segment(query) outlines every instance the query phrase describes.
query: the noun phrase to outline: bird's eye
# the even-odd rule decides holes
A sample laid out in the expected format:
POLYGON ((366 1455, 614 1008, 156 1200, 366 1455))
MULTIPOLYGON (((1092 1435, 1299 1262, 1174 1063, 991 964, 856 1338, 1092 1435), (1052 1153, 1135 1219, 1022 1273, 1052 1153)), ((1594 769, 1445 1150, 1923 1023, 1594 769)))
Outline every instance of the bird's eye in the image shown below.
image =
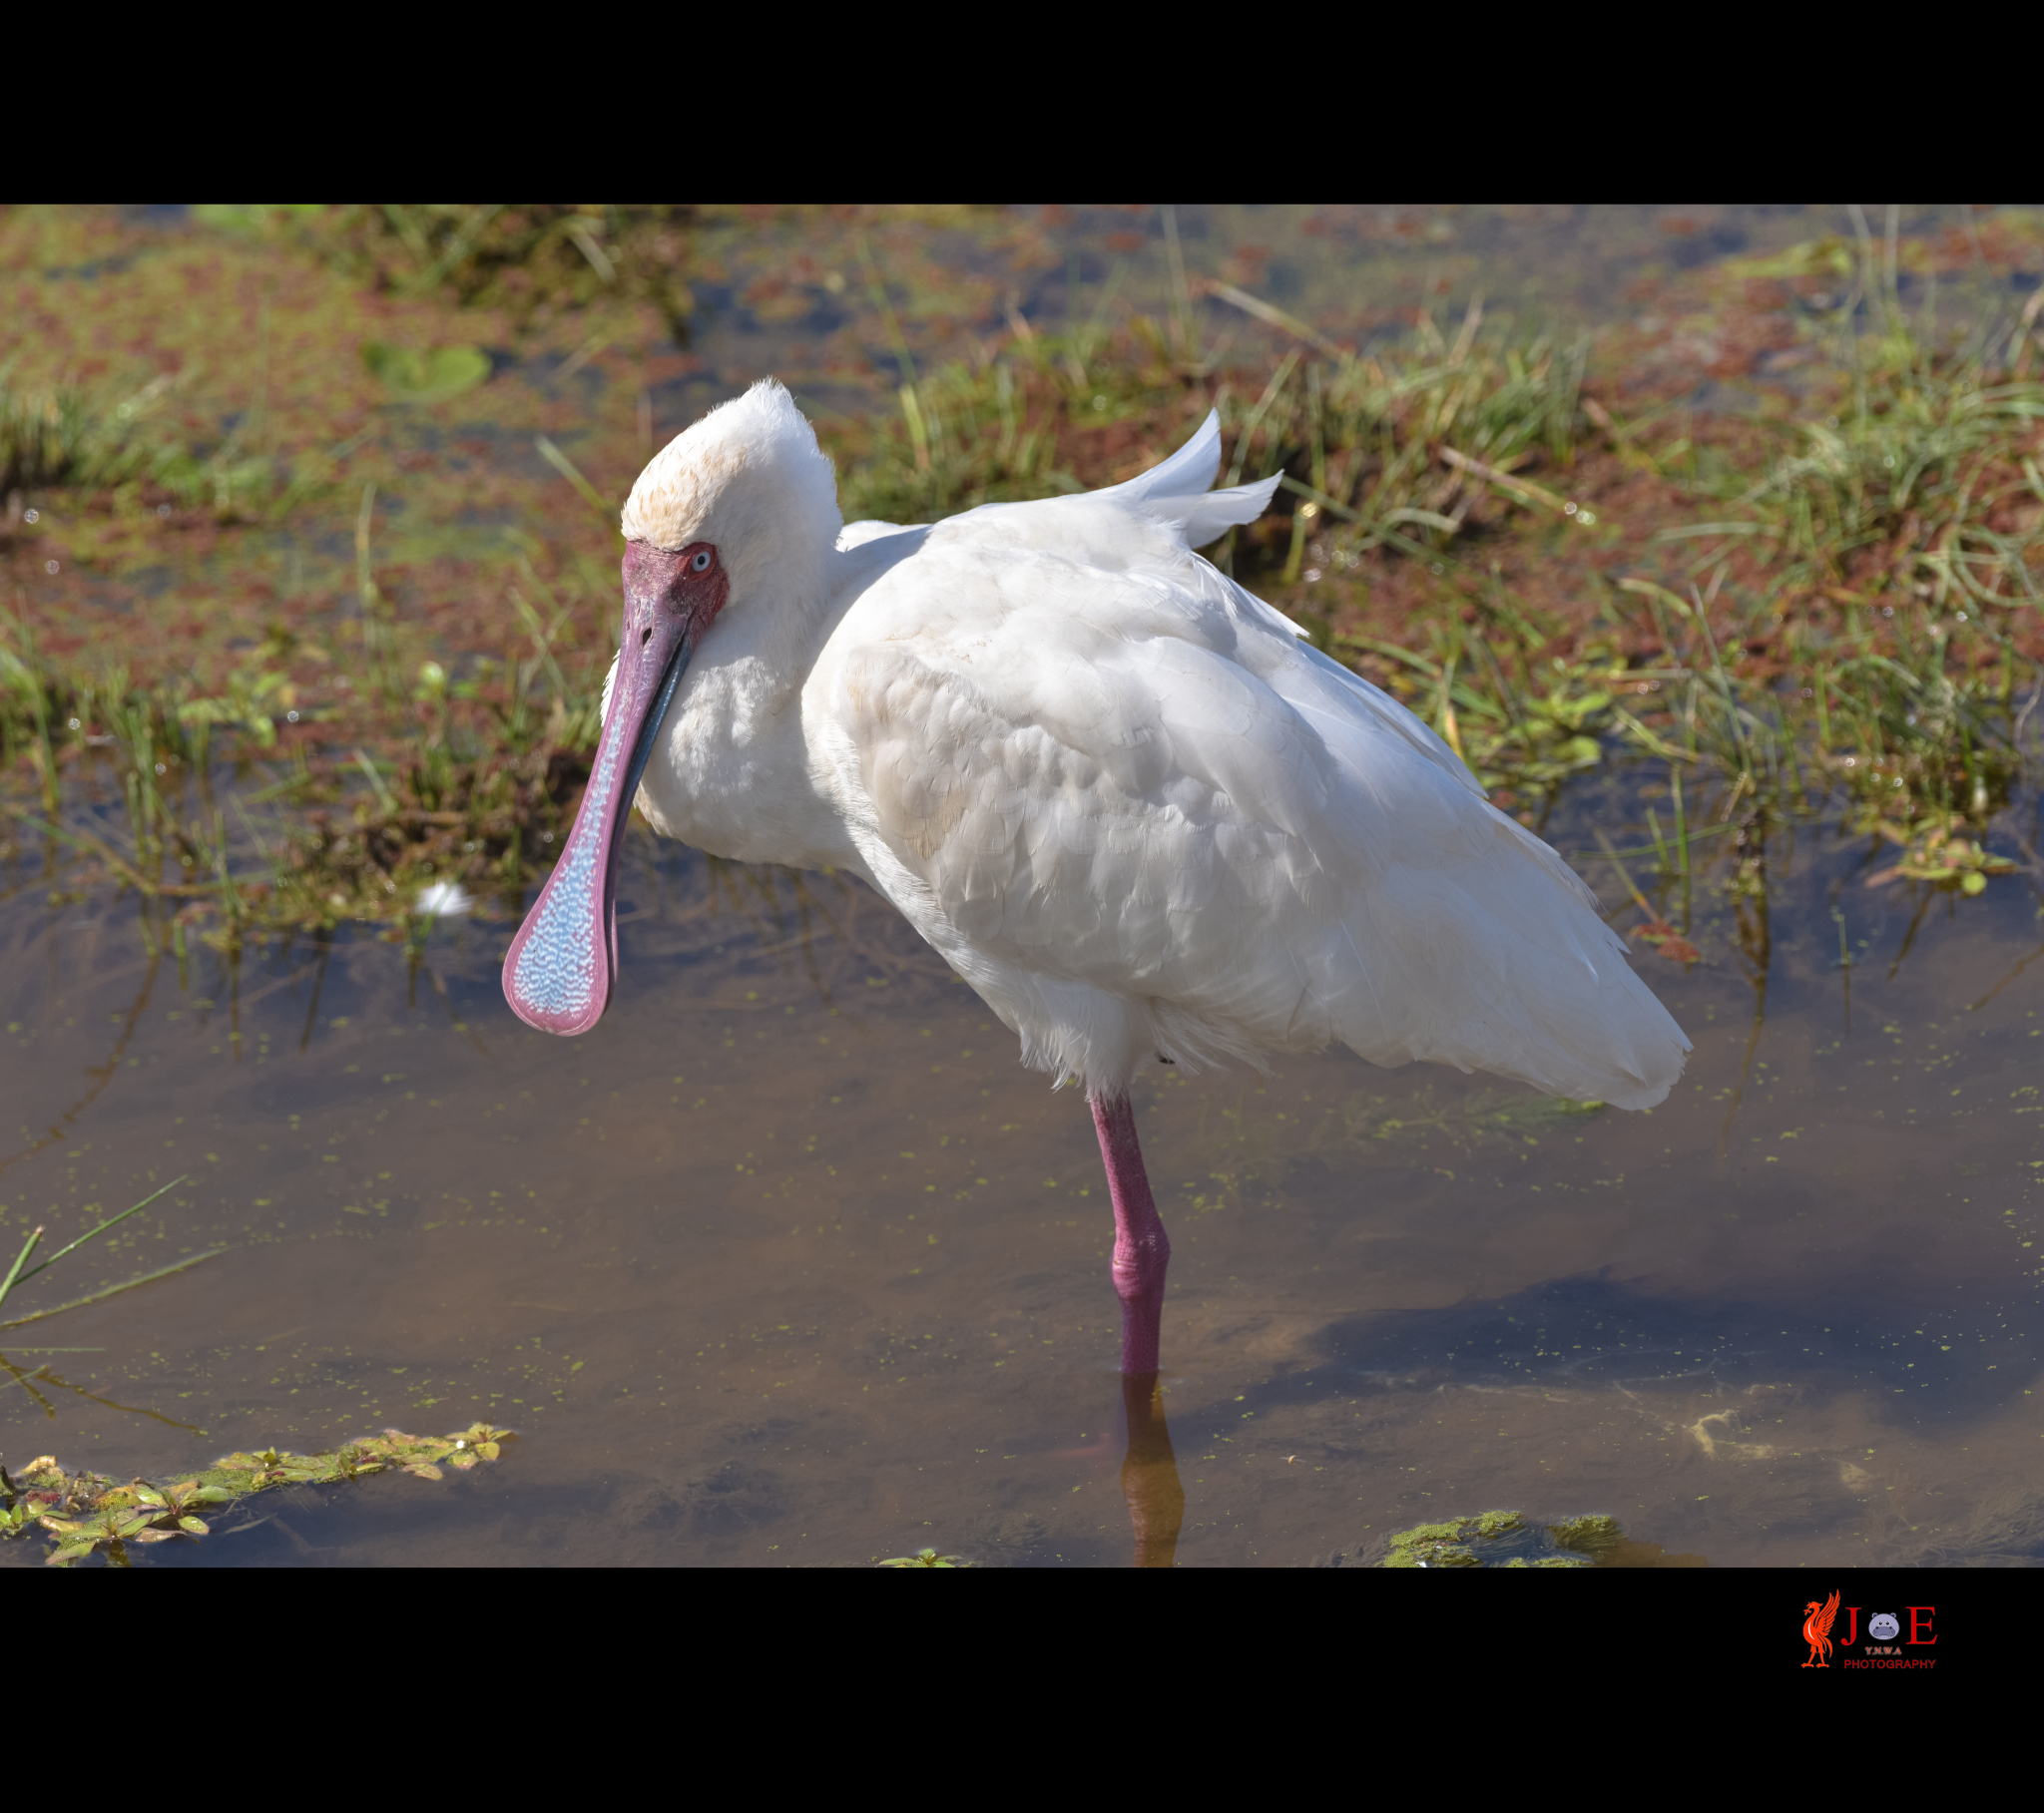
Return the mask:
POLYGON ((692 559, 691 566, 692 570, 699 573, 707 570, 711 563, 711 555, 707 550, 699 553, 692 559))

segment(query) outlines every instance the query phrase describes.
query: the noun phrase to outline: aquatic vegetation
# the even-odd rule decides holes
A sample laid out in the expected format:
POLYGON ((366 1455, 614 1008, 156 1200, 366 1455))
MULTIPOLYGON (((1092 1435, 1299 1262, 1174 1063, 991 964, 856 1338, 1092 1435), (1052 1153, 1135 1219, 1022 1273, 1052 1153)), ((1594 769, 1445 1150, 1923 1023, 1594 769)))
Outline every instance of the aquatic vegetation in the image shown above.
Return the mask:
POLYGON ((172 1485, 156 1485, 141 1479, 121 1483, 91 1472, 70 1473, 51 1455, 39 1456, 12 1473, 0 1466, 0 1539, 21 1540, 40 1533, 53 1543, 46 1564, 69 1568, 100 1552, 115 1568, 135 1565, 130 1549, 181 1540, 196 1541, 214 1533, 208 1520, 263 1491, 282 1486, 349 1484, 377 1473, 395 1471, 428 1480, 442 1480, 446 1467, 464 1471, 498 1460, 514 1432, 479 1423, 442 1438, 423 1438, 392 1429, 311 1456, 270 1450, 235 1453, 172 1485))
POLYGON ((1423 1086, 1398 1103, 1394 1113, 1391 1098, 1359 1093, 1328 1114, 1314 1131, 1314 1145, 1374 1143, 1427 1144, 1439 1139, 1459 1146, 1480 1147, 1494 1142, 1539 1144, 1540 1137, 1602 1112, 1604 1103, 1482 1090, 1444 1097, 1431 1086, 1423 1086))
MULTIPOLYGON (((1421 1525, 1391 1535, 1378 1549, 1374 1566, 1390 1569, 1546 1568, 1555 1569, 1621 1566, 1695 1566, 1697 1557, 1666 1557, 1657 1546, 1630 1541, 1615 1519, 1603 1514, 1584 1514, 1549 1525, 1534 1523, 1518 1512, 1498 1511, 1421 1525)), ((1337 1565, 1356 1559, 1345 1553, 1335 1558, 1337 1565)), ((1364 1548, 1356 1554, 1365 1559, 1370 1551, 1364 1548)))
POLYGON ((1582 1518, 1550 1529, 1529 1525, 1520 1513, 1502 1511, 1414 1527, 1389 1537, 1388 1552, 1376 1565, 1383 1568, 1573 1568, 1594 1566, 1594 1558, 1577 1539, 1582 1526, 1612 1524, 1608 1518, 1582 1518))
POLYGON ((1972 897, 1984 892, 1989 875, 2011 873, 2019 866, 2013 859, 1986 852, 1977 839, 1954 834, 1954 820, 1943 815, 1934 815, 1911 825, 1899 825, 1885 818, 1872 818, 1867 827, 1877 836, 1904 847, 1901 860, 1866 877, 1865 886, 1878 888, 1903 879, 1928 882, 1972 897))
POLYGON ((1549 1533, 1560 1548, 1587 1556, 1594 1562, 1608 1557, 1625 1539, 1616 1520, 1604 1515, 1583 1515, 1550 1527, 1549 1533))
POLYGON ((911 1556, 885 1559, 874 1565, 889 1569, 952 1569, 970 1567, 970 1563, 954 1556, 941 1556, 934 1547, 925 1547, 911 1556))
MULTIPOLYGON (((31 1229, 4 1276, 0 1276, 0 1317, 4 1315, 9 1296, 23 1284, 45 1272, 98 1237, 155 1203, 170 1191, 191 1182, 190 1176, 180 1175, 125 1210, 82 1233, 38 1263, 30 1265, 46 1231, 42 1224, 31 1229)), ((184 1257, 138 1276, 103 1286, 73 1299, 0 1319, 0 1330, 19 1328, 97 1303, 182 1272, 222 1255, 226 1247, 213 1247, 184 1257)), ((25 1368, 0 1353, 0 1376, 19 1386, 52 1419, 57 1415, 42 1386, 78 1390, 57 1374, 49 1360, 25 1368)))
POLYGON ((187 507, 207 508, 231 521, 239 509, 265 502, 288 481, 274 460, 249 452, 246 431, 238 429, 198 447, 164 428, 158 418, 176 383, 165 375, 132 384, 103 384, 90 388, 67 381, 37 390, 11 382, 8 370, 0 366, 0 495, 11 497, 9 533, 26 514, 22 493, 56 487, 113 489, 171 499, 187 507))
POLYGON ((363 362, 397 401, 420 404, 441 402, 463 394, 487 380, 492 370, 488 354, 474 345, 456 344, 423 351, 371 340, 362 346, 363 362))
POLYGON ((541 875, 566 824, 596 736, 602 670, 591 658, 563 660, 554 649, 565 611, 556 604, 547 621, 521 594, 512 600, 526 632, 501 659, 473 657, 459 679, 388 629, 364 684, 324 678, 360 658, 301 638, 292 649, 260 648, 213 680, 199 667, 146 691, 119 675, 46 659, 24 621, 0 619, 0 740, 28 757, 42 811, 0 798, 25 835, 45 836, 94 861, 109 879, 141 896, 145 938, 180 948, 193 928, 222 945, 276 927, 321 927, 348 918, 401 921, 418 916, 420 897, 453 884, 486 896, 541 875), (282 771, 235 800, 231 819, 214 783, 221 754, 278 757, 282 771), (92 793, 114 792, 126 819, 63 809, 92 793))
POLYGON ((1604 1514, 1585 1514, 1544 1525, 1514 1511, 1496 1511, 1424 1524, 1339 1552, 1315 1565, 1336 1567, 1363 1565, 1389 1569, 1572 1568, 1702 1567, 1706 1563, 1699 1556, 1667 1554, 1657 1545, 1629 1539, 1616 1520, 1604 1514))
MULTIPOLYGON (((4 1277, 0 1277, 0 1310, 17 1287, 47 1270, 97 1237, 153 1204, 171 1190, 191 1181, 182 1174, 125 1210, 86 1231, 35 1265, 29 1264, 43 1238, 45 1227, 39 1226, 31 1230, 4 1277)), ((186 1257, 144 1275, 100 1289, 84 1297, 0 1321, 0 1329, 21 1326, 100 1301, 161 1278, 175 1274, 217 1256, 226 1249, 216 1248, 186 1257)), ((11 1368, 18 1381, 26 1382, 34 1377, 11 1368)))
POLYGON ((126 392, 93 393, 72 382, 34 390, 13 382, 11 360, 0 368, 0 494, 55 485, 95 485, 116 483, 131 475, 148 456, 140 433, 144 422, 168 385, 160 379, 126 392))

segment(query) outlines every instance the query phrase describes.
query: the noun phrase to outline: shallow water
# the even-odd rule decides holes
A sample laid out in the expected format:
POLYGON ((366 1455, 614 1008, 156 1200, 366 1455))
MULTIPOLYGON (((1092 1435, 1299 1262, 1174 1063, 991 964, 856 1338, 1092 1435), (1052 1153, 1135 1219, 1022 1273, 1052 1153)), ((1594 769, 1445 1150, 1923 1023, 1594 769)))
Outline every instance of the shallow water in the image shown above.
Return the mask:
MULTIPOLYGON (((345 932, 328 947, 149 958, 129 900, 53 892, 39 850, 0 865, 0 1243, 46 1221, 66 1238, 184 1171, 194 1182, 7 1302, 26 1312, 212 1248, 222 1255, 152 1285, 0 1336, 0 1457, 170 1478, 234 1448, 326 1446, 389 1425, 456 1430, 478 1417, 522 1433, 496 1467, 264 1496, 147 1564, 863 1563, 932 1545, 982 1565, 1119 1565, 1131 1554, 1126 1500, 1117 1305, 1107 1275, 1111 1220, 1084 1104, 1016 1064, 1014 1041, 883 904, 858 886, 712 864, 634 828, 622 931, 625 991, 602 1027, 572 1044, 527 1031, 496 984, 510 920, 441 926, 416 963, 400 945, 345 932)), ((1766 937, 1730 894, 1700 878, 1695 917, 1704 963, 1641 967, 1697 1042, 1677 1095, 1651 1116, 1557 1111, 1512 1085, 1336 1055, 1282 1063, 1271 1078, 1158 1071, 1137 1102, 1152 1174, 1175 1246, 1165 1339, 1168 1451, 1152 1431, 1126 1481, 1154 1523, 1177 1474, 1183 1567, 1365 1558, 1390 1531, 1498 1507, 1617 1516, 1632 1560, 1716 1565, 2034 1560, 2044 1553, 2035 1179, 2044 947, 2037 897, 2020 877, 1974 900, 1861 883, 1869 853, 1811 829, 1777 841, 1766 937)), ((1182 211, 1187 260, 1310 313, 1335 289, 1387 319, 1443 280, 1497 300, 1608 319, 1694 249, 1759 252, 1843 224, 1811 212, 1357 214, 1334 233, 1305 215, 1182 211)), ((1090 310, 1119 257, 1132 290, 1161 279, 1156 221, 1075 212, 1051 234, 1058 256, 1015 274, 1033 318, 1090 310)), ((829 322, 766 322, 712 286, 699 340, 706 364, 659 399, 676 423, 829 322)), ((1562 849, 1633 845, 1637 805, 1616 783, 1579 787, 1548 831, 1562 849)), ((40 1544, 0 1545, 0 1561, 35 1563, 40 1544)))
MULTIPOLYGON (((437 1433, 485 1417, 525 1437, 481 1476, 261 1498, 205 1544, 152 1550, 152 1565, 434 1562, 860 1563, 932 1545, 980 1563, 1124 1564, 1131 1551, 1109 1211, 1084 1104, 1016 1066, 1013 1040, 880 901, 854 883, 718 866, 634 827, 624 915, 625 992, 597 1033, 569 1044, 524 1030, 497 995, 506 923, 438 931, 414 971, 403 947, 359 936, 225 968, 148 959, 121 901, 50 903, 25 884, 0 909, 7 1098, 20 1146, 0 1174, 5 1227, 81 1228, 182 1170, 195 1177, 110 1251, 11 1300, 32 1308, 217 1245, 223 1256, 123 1297, 8 1333, 7 1360, 61 1379, 8 1392, 3 1452, 164 1479, 237 1447, 321 1447, 387 1425, 437 1433)), ((1697 1045, 1678 1095, 1651 1115, 1559 1111, 1516 1087, 1428 1067, 1385 1073, 1344 1055, 1282 1063, 1274 1077, 1158 1073, 1137 1106, 1173 1246, 1163 1403, 1186 1499, 1179 1565, 1298 1564, 1360 1554, 1395 1528, 1491 1508, 1616 1515, 1642 1550, 1727 1565, 2018 1559, 2038 1553, 2037 1060, 2043 927, 2028 888, 1998 881, 1980 901, 1936 898, 1891 977, 1921 895, 1857 885, 1865 851, 1807 832, 1776 852, 1770 977, 1761 1032, 1733 909, 1698 911, 1699 967, 1640 960, 1697 1045), (1834 897, 1857 962, 1839 969, 1834 897)))

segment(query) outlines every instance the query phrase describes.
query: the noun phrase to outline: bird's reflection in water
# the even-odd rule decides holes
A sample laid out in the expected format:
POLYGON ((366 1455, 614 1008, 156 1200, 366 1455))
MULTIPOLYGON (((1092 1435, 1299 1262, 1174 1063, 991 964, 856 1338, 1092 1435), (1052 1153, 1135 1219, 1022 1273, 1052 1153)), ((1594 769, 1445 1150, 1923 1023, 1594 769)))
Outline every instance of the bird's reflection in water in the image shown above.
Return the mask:
POLYGON ((1134 1545, 1133 1566, 1140 1568, 1173 1568, 1185 1507, 1185 1495, 1176 1464, 1163 1403, 1159 1373, 1122 1374, 1123 1405, 1128 1437, 1121 1477, 1122 1490, 1129 1509, 1134 1545))

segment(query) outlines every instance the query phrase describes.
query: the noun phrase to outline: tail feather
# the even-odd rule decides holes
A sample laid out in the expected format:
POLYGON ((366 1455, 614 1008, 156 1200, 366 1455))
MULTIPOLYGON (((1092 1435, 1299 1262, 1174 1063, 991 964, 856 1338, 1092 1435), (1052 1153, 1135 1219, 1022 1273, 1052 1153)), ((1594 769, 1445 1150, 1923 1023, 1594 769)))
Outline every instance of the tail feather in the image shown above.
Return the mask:
POLYGON ((1637 1109, 1658 1105, 1678 1081, 1691 1042, 1629 965, 1622 943, 1573 897, 1533 874, 1512 899, 1509 919, 1496 910, 1495 872, 1484 871, 1479 888, 1460 886, 1455 864, 1429 873, 1402 872, 1349 911, 1328 951, 1329 1031, 1363 1057, 1392 1066, 1422 1058, 1514 1078, 1549 1094, 1637 1109))
POLYGON ((1136 504, 1154 497, 1184 497, 1206 492, 1212 488, 1220 470, 1221 438, 1219 410, 1213 410, 1184 446, 1159 464, 1120 485, 1096 493, 1136 504))
POLYGON ((1199 430, 1177 453, 1133 479, 1095 494, 1138 509, 1147 517, 1179 527, 1188 548, 1197 549, 1216 540, 1231 527, 1255 522, 1268 508, 1281 476, 1217 491, 1211 490, 1220 469, 1221 441, 1219 411, 1211 411, 1199 430))

